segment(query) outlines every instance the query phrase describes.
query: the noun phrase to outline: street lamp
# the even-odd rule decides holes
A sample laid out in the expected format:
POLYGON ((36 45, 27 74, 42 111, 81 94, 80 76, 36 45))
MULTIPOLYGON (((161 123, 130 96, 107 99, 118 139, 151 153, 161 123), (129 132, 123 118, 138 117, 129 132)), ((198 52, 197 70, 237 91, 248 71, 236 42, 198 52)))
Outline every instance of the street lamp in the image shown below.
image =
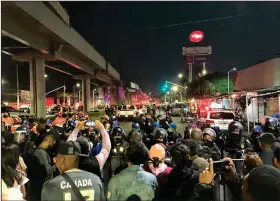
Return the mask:
POLYGON ((206 69, 204 68, 202 72, 202 75, 206 75, 207 73, 206 69))
MULTIPOLYGON (((76 93, 76 89, 75 91, 76 87, 79 88, 80 87, 80 83, 75 83, 77 84, 73 86, 73 91, 74 97, 73 95, 74 99, 74 106, 76 101, 76 95, 75 97, 76 93)), ((78 102, 80 102, 80 91, 78 91, 78 100, 79 98, 78 102)))
POLYGON ((178 75, 179 78, 182 78, 183 76, 182 72, 181 74, 180 72, 178 75))
POLYGON ((44 74, 44 77, 47 78, 49 76, 46 74, 44 74))
POLYGON ((235 71, 237 69, 235 68, 234 68, 229 71, 228 72, 228 95, 229 93, 229 76, 230 72, 235 71))
POLYGON ((177 86, 173 86, 172 89, 172 90, 176 92, 178 89, 178 87, 177 86))

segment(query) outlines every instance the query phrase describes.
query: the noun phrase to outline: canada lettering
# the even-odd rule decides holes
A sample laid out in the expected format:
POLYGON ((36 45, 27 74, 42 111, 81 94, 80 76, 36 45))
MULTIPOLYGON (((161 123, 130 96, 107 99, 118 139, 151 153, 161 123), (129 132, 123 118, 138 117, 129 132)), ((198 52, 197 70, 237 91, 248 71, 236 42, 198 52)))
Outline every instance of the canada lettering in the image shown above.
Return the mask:
MULTIPOLYGON (((85 187, 92 186, 92 181, 89 179, 83 179, 81 180, 74 180, 75 185, 79 188, 81 187, 85 187)), ((71 188, 71 186, 68 182, 64 181, 62 181, 60 185, 61 189, 66 189, 71 188)))

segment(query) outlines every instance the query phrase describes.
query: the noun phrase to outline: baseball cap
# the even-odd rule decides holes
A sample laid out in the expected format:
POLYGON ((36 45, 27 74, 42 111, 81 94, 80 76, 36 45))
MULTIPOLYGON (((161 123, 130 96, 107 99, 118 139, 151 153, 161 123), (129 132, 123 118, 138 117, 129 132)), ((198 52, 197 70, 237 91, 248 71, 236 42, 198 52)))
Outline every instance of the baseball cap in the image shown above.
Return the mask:
POLYGON ((164 148, 160 145, 158 144, 154 144, 156 145, 152 146, 149 152, 149 156, 151 159, 154 158, 159 158, 160 160, 164 158, 165 156, 165 152, 164 148))
POLYGON ((88 155, 82 154, 81 153, 81 147, 79 143, 75 141, 68 141, 64 142, 61 142, 58 147, 58 154, 65 155, 75 155, 84 157, 88 157, 88 155))
POLYGON ((209 165, 209 164, 206 159, 202 158, 203 157, 199 157, 195 159, 192 164, 191 168, 194 170, 201 172, 210 166, 209 165))
POLYGON ((280 200, 280 171, 277 169, 271 166, 266 165, 262 165, 255 168, 249 173, 248 180, 248 191, 255 200, 269 200, 273 201, 280 200))

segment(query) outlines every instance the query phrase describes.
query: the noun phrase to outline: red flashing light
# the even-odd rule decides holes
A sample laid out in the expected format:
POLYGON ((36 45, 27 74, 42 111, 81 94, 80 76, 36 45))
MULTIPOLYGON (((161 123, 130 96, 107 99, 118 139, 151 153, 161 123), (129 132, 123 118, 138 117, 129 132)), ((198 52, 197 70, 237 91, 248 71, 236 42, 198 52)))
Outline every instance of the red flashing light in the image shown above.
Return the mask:
POLYGON ((206 120, 206 124, 213 124, 216 123, 212 120, 206 120))

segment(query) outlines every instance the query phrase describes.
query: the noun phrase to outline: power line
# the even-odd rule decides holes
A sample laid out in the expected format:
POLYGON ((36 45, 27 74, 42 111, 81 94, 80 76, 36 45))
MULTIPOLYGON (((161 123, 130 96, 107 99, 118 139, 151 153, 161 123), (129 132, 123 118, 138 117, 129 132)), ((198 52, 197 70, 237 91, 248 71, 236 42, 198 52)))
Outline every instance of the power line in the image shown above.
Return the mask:
POLYGON ((218 20, 228 19, 231 18, 242 17, 254 14, 252 13, 247 13, 243 14, 235 15, 223 17, 212 18, 210 19, 200 20, 194 21, 182 23, 172 24, 159 26, 143 28, 141 29, 135 29, 131 31, 140 31, 156 29, 163 28, 178 26, 190 24, 206 22, 218 20))

